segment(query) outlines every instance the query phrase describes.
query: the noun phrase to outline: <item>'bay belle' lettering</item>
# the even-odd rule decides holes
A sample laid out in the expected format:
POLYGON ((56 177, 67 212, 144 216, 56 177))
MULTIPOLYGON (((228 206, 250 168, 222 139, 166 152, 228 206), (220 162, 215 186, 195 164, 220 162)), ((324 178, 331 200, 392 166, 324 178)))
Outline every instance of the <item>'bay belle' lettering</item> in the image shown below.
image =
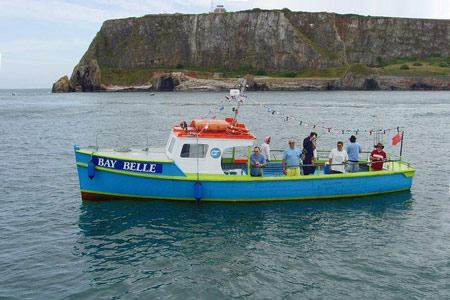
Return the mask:
POLYGON ((124 162, 124 166, 123 169, 125 170, 138 171, 155 173, 156 169, 156 165, 154 164, 152 164, 142 163, 142 170, 141 167, 141 163, 131 162, 124 162))
POLYGON ((106 160, 103 158, 98 158, 98 166, 100 166, 110 168, 115 168, 115 164, 117 163, 117 160, 113 160, 107 159, 106 160))
POLYGON ((94 162, 97 166, 102 167, 108 168, 125 170, 132 171, 152 173, 162 173, 162 165, 160 164, 150 163, 138 162, 122 161, 113 159, 109 159, 100 157, 95 157, 94 162))

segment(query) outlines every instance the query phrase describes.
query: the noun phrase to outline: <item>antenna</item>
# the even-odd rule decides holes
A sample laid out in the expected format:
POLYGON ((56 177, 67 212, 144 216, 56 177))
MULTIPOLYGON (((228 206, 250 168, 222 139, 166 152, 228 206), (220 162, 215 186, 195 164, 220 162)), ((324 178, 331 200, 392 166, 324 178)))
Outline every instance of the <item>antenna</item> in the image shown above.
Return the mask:
POLYGON ((243 79, 241 84, 240 85, 240 90, 234 89, 230 90, 230 96, 235 97, 236 97, 237 103, 237 108, 233 108, 233 110, 235 114, 231 124, 233 125, 237 122, 237 118, 240 106, 243 102, 242 96, 246 89, 247 85, 247 80, 245 79, 243 79))
POLYGON ((247 86, 247 81, 245 78, 242 80, 240 93, 242 94, 245 93, 247 86))
POLYGON ((211 0, 211 12, 214 12, 214 0, 211 0))
POLYGON ((384 133, 383 129, 382 122, 379 118, 377 118, 376 127, 375 126, 372 130, 373 138, 373 146, 380 142, 384 144, 383 140, 385 131, 384 133))

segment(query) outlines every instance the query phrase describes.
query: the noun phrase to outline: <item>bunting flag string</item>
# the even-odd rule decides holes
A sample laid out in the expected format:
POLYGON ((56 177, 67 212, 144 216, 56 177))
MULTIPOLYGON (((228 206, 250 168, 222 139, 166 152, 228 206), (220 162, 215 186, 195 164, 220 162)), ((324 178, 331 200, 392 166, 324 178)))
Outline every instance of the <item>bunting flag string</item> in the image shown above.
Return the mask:
POLYGON ((217 119, 217 114, 224 111, 225 105, 230 104, 237 104, 238 102, 243 103, 243 99, 248 99, 260 107, 269 114, 283 117, 284 122, 292 122, 304 127, 309 127, 313 129, 323 129, 324 132, 339 134, 352 134, 357 135, 363 133, 367 133, 371 136, 375 134, 385 134, 393 131, 397 133, 401 131, 400 127, 398 126, 394 128, 382 128, 374 129, 376 128, 366 129, 348 129, 336 128, 328 126, 314 122, 295 116, 283 113, 266 104, 257 101, 245 95, 242 94, 238 96, 227 96, 213 109, 201 116, 201 118, 205 118, 211 114, 213 119, 217 119))
POLYGON ((225 96, 226 99, 221 101, 220 102, 215 108, 210 110, 206 113, 200 116, 200 119, 203 119, 210 115, 215 114, 211 117, 214 119, 216 119, 216 114, 221 112, 224 110, 225 106, 227 103, 235 102, 239 101, 234 96, 228 97, 230 96, 225 96))
POLYGON ((371 136, 375 134, 385 134, 392 131, 401 132, 400 127, 390 128, 385 128, 373 129, 375 128, 367 129, 349 129, 335 128, 319 124, 299 118, 295 116, 284 114, 278 111, 271 107, 266 105, 246 96, 245 97, 250 100, 255 104, 262 106, 265 110, 273 115, 283 115, 284 120, 285 122, 292 121, 298 122, 299 126, 303 126, 310 127, 313 129, 318 129, 316 128, 322 129, 328 133, 343 134, 353 134, 357 135, 361 133, 367 133, 371 136))

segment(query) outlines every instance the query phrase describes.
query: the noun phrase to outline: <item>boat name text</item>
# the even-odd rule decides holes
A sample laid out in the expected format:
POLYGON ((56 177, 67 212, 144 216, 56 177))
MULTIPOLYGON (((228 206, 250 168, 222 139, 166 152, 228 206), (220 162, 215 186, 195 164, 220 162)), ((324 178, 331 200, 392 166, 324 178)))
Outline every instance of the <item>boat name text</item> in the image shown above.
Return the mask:
POLYGON ((142 162, 126 161, 119 160, 100 157, 94 156, 92 159, 95 165, 102 167, 121 170, 141 172, 152 173, 162 173, 162 164, 142 162))

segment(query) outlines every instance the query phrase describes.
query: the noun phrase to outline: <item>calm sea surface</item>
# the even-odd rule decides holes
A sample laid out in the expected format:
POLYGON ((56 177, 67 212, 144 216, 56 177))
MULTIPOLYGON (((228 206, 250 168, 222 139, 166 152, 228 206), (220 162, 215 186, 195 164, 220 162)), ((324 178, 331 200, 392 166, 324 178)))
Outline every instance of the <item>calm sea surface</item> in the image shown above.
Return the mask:
MULTIPOLYGON (((303 201, 239 204, 201 203, 179 203, 164 201, 145 201, 86 202, 81 201, 73 151, 73 145, 125 146, 164 146, 171 126, 183 120, 189 121, 210 112, 218 117, 231 116, 231 105, 226 104, 222 112, 216 112, 226 93, 161 93, 151 96, 147 93, 110 93, 52 94, 47 90, 6 91, 0 91, 0 299, 450 299, 450 203, 449 199, 450 141, 450 92, 282 92, 248 93, 250 98, 265 106, 247 100, 240 111, 240 119, 257 134, 259 144, 267 134, 272 136, 272 149, 285 149, 288 138, 303 139, 313 128, 299 125, 299 120, 318 124, 318 149, 331 149, 339 139, 348 142, 349 134, 337 134, 334 129, 359 130, 358 140, 366 151, 372 150, 373 136, 364 131, 373 128, 393 129, 398 126, 406 131, 402 155, 417 168, 412 191, 381 196, 329 201, 303 201), (295 116, 286 122, 284 115, 295 116), (321 127, 333 127, 331 133, 321 127), (267 107, 279 113, 269 113, 267 107)), ((399 153, 399 145, 392 147, 390 141, 396 130, 389 130, 383 137, 388 152, 399 153)))

